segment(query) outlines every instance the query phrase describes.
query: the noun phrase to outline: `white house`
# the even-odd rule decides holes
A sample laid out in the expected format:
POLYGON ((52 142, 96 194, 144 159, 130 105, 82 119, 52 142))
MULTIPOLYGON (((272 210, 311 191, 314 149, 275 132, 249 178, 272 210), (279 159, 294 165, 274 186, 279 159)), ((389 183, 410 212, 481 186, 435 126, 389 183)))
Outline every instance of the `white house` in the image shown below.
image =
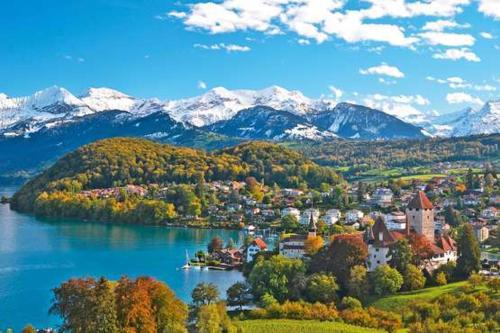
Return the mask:
POLYGON ((379 206, 384 207, 391 206, 393 197, 393 193, 390 189, 386 188, 377 188, 373 193, 371 199, 372 203, 379 206))
POLYGON ((364 214, 362 211, 355 209, 351 209, 353 210, 348 210, 346 213, 346 223, 347 223, 351 224, 356 222, 362 218, 363 218, 364 214))
POLYGON ((282 218, 289 215, 294 216, 299 222, 300 216, 300 210, 296 208, 292 207, 286 207, 281 210, 281 218, 282 218))
POLYGON ((332 225, 336 223, 340 220, 341 216, 341 211, 337 209, 331 209, 327 211, 326 212, 322 219, 327 225, 332 225))
POLYGON ((267 244, 260 238, 255 238, 247 247, 245 253, 246 251, 246 255, 245 257, 247 262, 251 262, 254 260, 254 256, 258 253, 262 251, 266 251, 267 249, 267 244))
POLYGON ((296 197, 304 194, 304 192, 302 190, 296 189, 285 188, 284 190, 283 188, 281 192, 283 196, 292 197, 296 197))
POLYGON ((390 230, 404 230, 406 227, 406 214, 403 212, 399 211, 395 211, 385 215, 385 219, 387 228, 390 230))

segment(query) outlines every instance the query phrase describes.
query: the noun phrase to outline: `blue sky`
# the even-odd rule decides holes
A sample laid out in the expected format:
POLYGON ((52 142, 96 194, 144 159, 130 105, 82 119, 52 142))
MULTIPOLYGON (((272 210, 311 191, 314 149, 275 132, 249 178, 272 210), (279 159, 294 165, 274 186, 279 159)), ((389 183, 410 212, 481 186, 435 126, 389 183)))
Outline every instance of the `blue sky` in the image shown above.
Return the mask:
POLYGON ((361 103, 393 112, 436 111, 443 113, 460 109, 468 105, 479 107, 483 101, 500 97, 500 0, 372 0, 363 2, 338 0, 197 0, 189 1, 130 0, 40 1, 4 1, 0 15, 0 91, 12 96, 23 96, 52 85, 62 86, 79 95, 88 87, 110 87, 135 96, 171 99, 197 95, 213 87, 260 89, 272 85, 301 90, 307 97, 324 96, 361 103))

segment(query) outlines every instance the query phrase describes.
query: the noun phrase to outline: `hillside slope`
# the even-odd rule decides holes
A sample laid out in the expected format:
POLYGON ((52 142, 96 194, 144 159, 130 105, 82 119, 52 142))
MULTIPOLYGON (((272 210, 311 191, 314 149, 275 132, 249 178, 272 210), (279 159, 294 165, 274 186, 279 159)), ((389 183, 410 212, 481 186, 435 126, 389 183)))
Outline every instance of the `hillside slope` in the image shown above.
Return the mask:
POLYGON ((135 184, 166 183, 195 183, 200 173, 203 173, 206 180, 244 180, 247 176, 252 176, 269 184, 277 183, 282 186, 298 186, 303 183, 316 187, 323 183, 336 184, 341 178, 330 168, 319 166, 304 157, 299 153, 278 145, 262 142, 252 142, 214 153, 207 153, 200 150, 170 146, 142 139, 122 138, 102 140, 82 147, 60 159, 53 166, 21 188, 12 198, 12 207, 17 210, 31 212, 37 196, 42 192, 64 191, 69 192, 78 192, 82 190, 135 184))

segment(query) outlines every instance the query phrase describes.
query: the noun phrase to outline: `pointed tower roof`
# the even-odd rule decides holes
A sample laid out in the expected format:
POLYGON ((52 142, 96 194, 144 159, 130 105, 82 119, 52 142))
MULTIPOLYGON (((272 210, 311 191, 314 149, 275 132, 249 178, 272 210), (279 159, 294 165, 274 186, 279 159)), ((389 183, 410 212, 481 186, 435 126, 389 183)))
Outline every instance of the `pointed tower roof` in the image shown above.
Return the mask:
POLYGON ((380 216, 376 219, 375 223, 372 228, 371 232, 374 242, 375 245, 382 246, 387 246, 395 242, 396 240, 392 234, 388 229, 385 223, 383 218, 380 216))
POLYGON ((313 216, 313 212, 311 211, 310 215, 309 226, 309 230, 312 231, 316 231, 317 229, 316 223, 313 216))
POLYGON ((407 207, 407 208, 412 209, 433 209, 433 205, 426 195, 423 191, 419 191, 412 199, 409 203, 407 207))

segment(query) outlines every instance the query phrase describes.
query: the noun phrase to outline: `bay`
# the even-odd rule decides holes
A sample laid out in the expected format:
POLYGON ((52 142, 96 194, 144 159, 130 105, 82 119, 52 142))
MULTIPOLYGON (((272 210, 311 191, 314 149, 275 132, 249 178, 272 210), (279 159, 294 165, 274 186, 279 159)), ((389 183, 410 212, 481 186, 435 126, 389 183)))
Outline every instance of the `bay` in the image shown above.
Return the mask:
MULTIPOLYGON (((52 289, 67 279, 77 277, 96 277, 104 276, 110 279, 117 279, 123 275, 134 277, 145 275, 151 276, 167 283, 183 301, 189 302, 192 289, 198 282, 213 282, 218 286, 222 297, 230 285, 237 281, 243 280, 241 273, 236 271, 223 272, 219 271, 187 271, 179 269, 186 261, 186 250, 191 256, 198 250, 204 249, 211 238, 218 235, 226 241, 231 238, 238 244, 242 243, 244 235, 237 231, 122 225, 63 220, 40 219, 10 210, 9 205, 0 205, 0 332, 11 326, 18 333, 25 324, 30 323, 38 327, 56 327, 60 319, 48 314, 52 298, 52 289)), ((0 188, 0 195, 13 193, 14 188, 0 188)))

